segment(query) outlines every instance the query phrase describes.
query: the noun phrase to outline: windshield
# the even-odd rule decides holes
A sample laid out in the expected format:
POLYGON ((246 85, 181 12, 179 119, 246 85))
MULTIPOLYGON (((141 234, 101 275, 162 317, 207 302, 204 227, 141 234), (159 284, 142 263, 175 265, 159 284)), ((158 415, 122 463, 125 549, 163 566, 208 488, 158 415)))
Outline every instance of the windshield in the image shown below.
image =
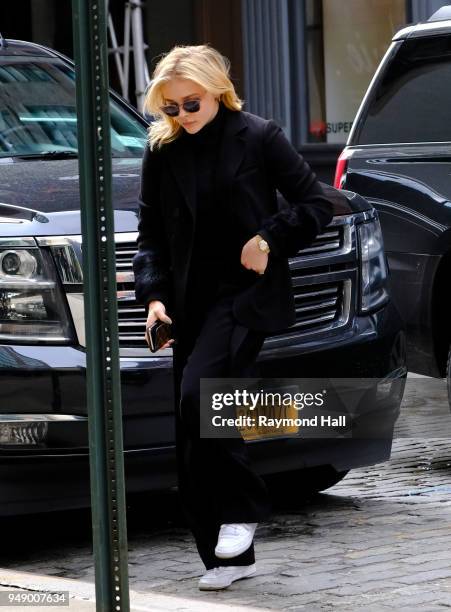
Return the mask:
MULTIPOLYGON (((77 154, 77 127, 75 83, 75 70, 58 59, 19 57, 3 57, 0 66, 0 157, 31 155, 54 155, 59 152, 77 154)), ((147 135, 146 128, 133 115, 128 113, 112 99, 110 103, 111 125, 111 140, 112 156, 121 158, 142 157, 147 135)))

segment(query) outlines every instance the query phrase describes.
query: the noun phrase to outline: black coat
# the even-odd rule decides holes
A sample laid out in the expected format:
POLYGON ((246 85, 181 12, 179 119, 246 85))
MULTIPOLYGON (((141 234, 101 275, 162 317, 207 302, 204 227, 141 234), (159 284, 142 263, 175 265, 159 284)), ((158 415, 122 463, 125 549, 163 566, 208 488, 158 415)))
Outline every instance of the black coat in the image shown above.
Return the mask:
MULTIPOLYGON (((255 280, 234 299, 233 313, 238 321, 249 328, 269 333, 284 329, 295 322, 295 306, 288 259, 310 243, 333 218, 333 206, 309 166, 289 142, 280 126, 273 120, 268 120, 244 111, 227 110, 218 161, 217 180, 218 191, 224 199, 223 204, 231 206, 241 235, 246 237, 243 244, 258 232, 266 239, 271 249, 264 275, 255 274, 255 280), (276 189, 280 192, 288 205, 279 210, 276 189)), ((133 259, 136 300, 147 307, 154 298, 162 301, 176 328, 182 329, 184 324, 186 287, 196 218, 194 161, 191 152, 183 143, 184 139, 177 139, 153 151, 146 147, 143 159, 139 199, 138 252, 133 259)))

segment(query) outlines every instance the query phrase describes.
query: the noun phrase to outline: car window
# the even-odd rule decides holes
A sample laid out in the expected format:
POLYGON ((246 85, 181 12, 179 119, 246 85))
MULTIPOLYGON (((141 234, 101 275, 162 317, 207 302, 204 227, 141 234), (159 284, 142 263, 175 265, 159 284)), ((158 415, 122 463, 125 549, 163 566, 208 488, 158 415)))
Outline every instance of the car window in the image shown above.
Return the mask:
MULTIPOLYGON (((3 57, 0 64, 0 157, 39 154, 49 152, 77 152, 77 127, 75 81, 75 71, 59 59, 14 57, 3 57)), ((112 99, 110 104, 111 124, 111 144, 113 157, 142 157, 147 135, 145 126, 112 99)))
POLYGON ((393 60, 386 70, 381 81, 370 95, 368 104, 352 144, 370 144, 424 142, 451 142, 451 35, 409 39, 403 42, 393 60))

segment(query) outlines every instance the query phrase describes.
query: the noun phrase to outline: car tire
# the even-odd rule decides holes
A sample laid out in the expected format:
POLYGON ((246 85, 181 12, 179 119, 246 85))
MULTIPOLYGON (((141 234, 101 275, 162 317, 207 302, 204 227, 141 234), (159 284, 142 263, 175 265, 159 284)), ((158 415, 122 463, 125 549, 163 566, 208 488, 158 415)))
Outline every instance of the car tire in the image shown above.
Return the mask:
POLYGON ((267 485, 273 505, 276 507, 287 503, 292 504, 297 502, 301 503, 307 499, 333 486, 339 482, 348 474, 349 470, 339 471, 335 470, 331 465, 308 468, 280 473, 265 475, 264 479, 267 485))

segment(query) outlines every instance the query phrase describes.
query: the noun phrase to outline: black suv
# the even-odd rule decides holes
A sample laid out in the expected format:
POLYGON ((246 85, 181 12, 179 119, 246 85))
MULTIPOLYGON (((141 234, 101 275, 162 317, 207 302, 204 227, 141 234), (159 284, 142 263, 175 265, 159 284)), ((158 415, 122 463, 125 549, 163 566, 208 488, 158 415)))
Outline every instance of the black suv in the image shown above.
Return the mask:
POLYGON ((396 33, 371 82, 357 114, 345 148, 338 159, 334 187, 354 190, 370 201, 379 212, 389 264, 391 292, 406 325, 408 369, 432 377, 447 377, 449 398, 451 404, 451 293, 449 289, 451 270, 451 6, 441 7, 427 22, 406 27, 396 33))
MULTIPOLYGON (((0 45, 0 490, 0 515, 90 505, 87 417, 85 378, 86 350, 83 310, 82 245, 79 198, 74 65, 68 58, 36 44, 10 40, 0 45)), ((362 411, 385 426, 388 435, 382 439, 351 438, 347 435, 305 440, 301 430, 247 440, 257 470, 269 480, 288 483, 290 489, 321 490, 340 480, 349 469, 383 461, 390 457, 393 430, 406 377, 404 336, 401 319, 387 292, 385 259, 377 211, 358 194, 325 186, 334 200, 335 216, 327 228, 312 244, 290 260, 298 317, 294 326, 266 338, 258 360, 263 377, 373 377, 381 382, 370 402, 366 395, 362 411)), ((137 250, 138 194, 147 124, 144 118, 115 93, 111 92, 112 171, 117 273, 117 292, 126 484, 128 493, 176 486, 176 475, 171 348, 151 354, 145 340, 145 308, 135 301, 132 259, 137 250)))

